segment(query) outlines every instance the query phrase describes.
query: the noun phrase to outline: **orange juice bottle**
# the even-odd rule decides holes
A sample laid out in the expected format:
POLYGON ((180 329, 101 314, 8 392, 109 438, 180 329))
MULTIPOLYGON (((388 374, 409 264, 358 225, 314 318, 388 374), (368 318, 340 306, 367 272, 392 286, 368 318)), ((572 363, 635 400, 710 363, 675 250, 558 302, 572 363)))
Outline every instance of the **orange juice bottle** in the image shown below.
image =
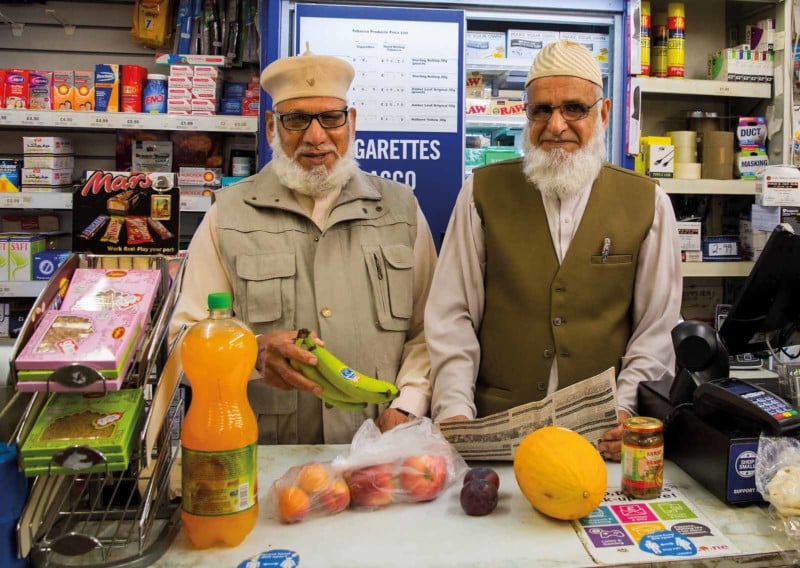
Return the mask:
POLYGON ((181 344, 181 359, 185 373, 192 387, 191 404, 184 420, 181 434, 182 456, 182 523, 193 545, 201 549, 217 545, 237 546, 254 527, 258 515, 257 492, 257 423, 246 394, 248 379, 255 365, 257 354, 257 344, 254 334, 241 322, 232 316, 230 293, 213 293, 208 296, 209 317, 197 323, 186 332, 181 344))

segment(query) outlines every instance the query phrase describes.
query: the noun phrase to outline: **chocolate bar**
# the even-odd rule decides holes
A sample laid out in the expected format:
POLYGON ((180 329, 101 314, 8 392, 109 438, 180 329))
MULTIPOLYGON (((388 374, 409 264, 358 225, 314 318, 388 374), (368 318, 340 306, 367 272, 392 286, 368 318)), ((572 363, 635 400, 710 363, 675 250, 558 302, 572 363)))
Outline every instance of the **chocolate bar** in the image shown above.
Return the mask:
POLYGON ((139 192, 132 190, 126 190, 106 200, 109 213, 127 213, 138 203, 141 198, 141 194, 139 192))
POLYGON ((102 228, 109 219, 109 217, 105 215, 100 215, 95 219, 86 227, 82 230, 80 236, 85 239, 90 239, 94 237, 102 228))
POLYGON ((152 243, 153 239, 150 233, 145 217, 139 216, 130 216, 125 218, 126 229, 127 233, 127 245, 135 245, 145 243, 152 243))
POLYGON ((104 234, 99 241, 115 244, 119 242, 120 233, 124 222, 124 217, 112 216, 104 234))
POLYGON ((147 222, 160 239, 165 240, 173 237, 173 234, 169 231, 165 225, 158 220, 151 218, 147 218, 147 222))

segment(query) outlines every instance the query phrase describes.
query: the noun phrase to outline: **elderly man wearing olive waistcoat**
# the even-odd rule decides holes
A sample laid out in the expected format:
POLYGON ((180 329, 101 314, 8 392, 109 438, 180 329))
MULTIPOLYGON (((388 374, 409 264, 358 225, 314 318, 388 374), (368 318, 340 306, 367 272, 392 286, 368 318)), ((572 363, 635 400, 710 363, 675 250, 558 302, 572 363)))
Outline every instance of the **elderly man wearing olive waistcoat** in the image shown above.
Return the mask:
POLYGON ((430 365, 424 337, 423 312, 437 258, 430 231, 410 187, 360 172, 353 156, 356 110, 347 107, 346 95, 354 75, 353 67, 342 59, 308 53, 275 61, 262 72, 261 85, 272 96, 273 110, 266 112, 267 135, 274 157, 259 173, 220 191, 191 241, 181 297, 171 324, 171 333, 206 316, 206 295, 214 291, 232 291, 234 313, 258 334, 259 358, 247 392, 259 425, 259 443, 348 443, 364 419, 374 418, 383 431, 428 411, 431 392, 429 377, 430 365), (396 383, 401 392, 388 409, 369 404, 363 412, 347 412, 322 405, 319 387, 289 366, 292 358, 313 366, 317 358, 293 344, 299 328, 310 328, 335 355, 360 372, 396 383))
MULTIPOLYGON (((426 330, 434 384, 432 415, 435 421, 472 419, 540 399, 557 390, 613 367, 617 370, 618 421, 635 414, 637 383, 670 377, 675 363, 669 331, 678 323, 682 287, 679 243, 674 214, 668 196, 650 179, 605 163, 605 135, 611 101, 603 96, 601 71, 592 55, 579 44, 563 40, 546 46, 534 61, 526 82, 528 122, 523 137, 524 158, 479 168, 464 184, 449 224, 426 310, 426 330)), ((608 459, 619 460, 621 430, 619 426, 605 433, 599 448, 608 459)))

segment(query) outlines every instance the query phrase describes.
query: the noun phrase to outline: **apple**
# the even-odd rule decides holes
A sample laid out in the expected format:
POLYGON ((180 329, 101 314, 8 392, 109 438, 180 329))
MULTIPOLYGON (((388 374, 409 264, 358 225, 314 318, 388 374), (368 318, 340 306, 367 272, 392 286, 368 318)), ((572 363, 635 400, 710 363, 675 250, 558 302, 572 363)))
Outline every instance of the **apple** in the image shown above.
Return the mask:
POLYGON ((403 462, 400 475, 400 486, 413 501, 428 501, 434 499, 443 489, 447 475, 447 462, 443 456, 423 454, 408 457, 403 462))
POLYGON ((334 480, 320 495, 319 499, 326 511, 332 514, 340 512, 348 507, 350 500, 350 491, 345 481, 341 479, 334 480))
POLYGON ((500 482, 499 476, 495 470, 487 467, 477 467, 469 470, 466 474, 463 481, 464 484, 474 479, 485 479, 494 485, 498 490, 500 482))
POLYGON ((350 472, 345 478, 350 492, 350 497, 354 504, 366 507, 381 507, 391 503, 394 490, 391 468, 389 464, 378 464, 350 472))

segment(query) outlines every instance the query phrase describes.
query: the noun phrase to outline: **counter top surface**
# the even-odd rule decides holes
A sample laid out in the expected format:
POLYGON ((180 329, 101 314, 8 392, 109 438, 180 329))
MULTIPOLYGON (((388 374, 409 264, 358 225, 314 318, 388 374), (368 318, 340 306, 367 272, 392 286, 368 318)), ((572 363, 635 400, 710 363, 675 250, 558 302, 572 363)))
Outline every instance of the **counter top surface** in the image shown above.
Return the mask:
MULTIPOLYGON (((311 461, 326 461, 346 452, 349 446, 260 446, 259 451, 259 520, 255 528, 238 547, 195 550, 182 529, 168 550, 154 565, 160 568, 196 568, 201 566, 236 567, 241 562, 268 550, 283 549, 298 552, 301 567, 403 567, 413 566, 462 568, 495 566, 512 567, 578 567, 595 565, 570 524, 545 517, 533 509, 517 487, 511 463, 491 463, 501 477, 499 502, 495 512, 483 517, 469 517, 460 508, 457 482, 430 503, 394 504, 377 511, 347 510, 337 515, 309 518, 300 523, 286 526, 270 516, 266 508, 266 497, 272 482, 292 466, 311 461)), ((677 466, 668 462, 665 466, 665 480, 673 484, 725 534, 742 553, 734 560, 712 559, 701 562, 696 559, 679 565, 703 566, 724 565, 775 566, 786 565, 781 560, 779 539, 774 535, 766 507, 733 507, 726 505, 700 486, 677 466)), ((609 486, 619 485, 620 464, 608 463, 609 486)))

